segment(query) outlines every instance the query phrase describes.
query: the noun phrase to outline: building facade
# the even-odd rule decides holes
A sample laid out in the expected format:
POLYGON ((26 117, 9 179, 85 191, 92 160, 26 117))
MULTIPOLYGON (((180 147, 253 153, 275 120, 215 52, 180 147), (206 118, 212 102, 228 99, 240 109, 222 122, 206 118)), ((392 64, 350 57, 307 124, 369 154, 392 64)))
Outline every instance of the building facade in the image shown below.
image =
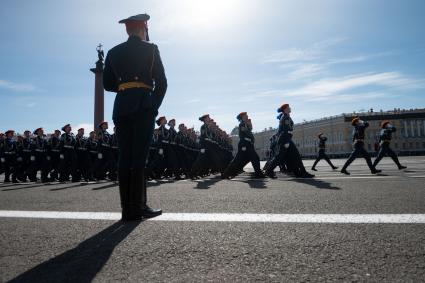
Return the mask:
MULTIPOLYGON (((352 130, 351 121, 354 116, 358 116, 363 120, 369 122, 370 126, 366 132, 366 138, 365 140, 366 148, 371 154, 375 154, 375 142, 379 139, 380 123, 384 120, 390 120, 397 130, 393 136, 392 147, 399 155, 418 155, 425 154, 425 109, 418 109, 404 110, 396 109, 392 111, 368 112, 344 114, 296 124, 293 139, 303 157, 310 158, 315 157, 318 150, 318 133, 322 132, 328 137, 327 146, 327 153, 333 157, 345 157, 352 151, 352 130)), ((255 147, 261 159, 267 159, 267 155, 270 143, 269 142, 270 137, 276 132, 276 129, 269 129, 261 132, 255 133, 255 147)), ((237 145, 237 137, 234 137, 234 144, 237 145)))

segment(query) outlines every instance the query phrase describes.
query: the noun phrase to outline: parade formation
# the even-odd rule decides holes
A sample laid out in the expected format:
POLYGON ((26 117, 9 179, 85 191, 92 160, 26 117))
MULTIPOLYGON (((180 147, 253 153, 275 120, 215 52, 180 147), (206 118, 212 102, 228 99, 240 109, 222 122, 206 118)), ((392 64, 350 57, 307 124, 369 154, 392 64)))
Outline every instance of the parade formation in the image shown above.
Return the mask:
MULTIPOLYGON (((14 130, 8 130, 0 136, 1 172, 5 175, 4 182, 68 182, 85 182, 107 180, 119 182, 120 195, 123 220, 139 220, 145 217, 152 217, 162 214, 161 210, 150 208, 147 204, 147 180, 167 178, 176 180, 187 179, 198 179, 214 174, 220 174, 222 179, 230 179, 241 173, 246 164, 251 162, 254 169, 253 178, 276 178, 275 167, 298 178, 314 178, 304 166, 300 152, 292 139, 295 129, 291 115, 292 109, 288 103, 284 103, 277 109, 279 122, 277 133, 270 138, 269 158, 262 170, 260 166, 260 159, 255 149, 255 140, 252 122, 247 112, 242 112, 237 115, 239 140, 236 156, 233 156, 232 139, 207 113, 198 118, 203 123, 198 133, 192 128, 188 128, 182 123, 177 126, 175 118, 168 121, 165 116, 156 118, 167 90, 167 80, 158 47, 149 41, 147 21, 151 18, 146 14, 139 14, 122 20, 118 23, 124 24, 129 39, 108 51, 103 72, 103 86, 105 90, 116 93, 112 118, 115 125, 112 134, 108 132, 108 123, 104 121, 97 125, 97 130, 89 133, 89 137, 85 137, 85 129, 80 128, 74 136, 70 123, 57 130, 47 136, 41 127, 32 131, 26 130, 23 135, 15 135, 14 130)), ((353 151, 340 172, 349 175, 347 168, 356 157, 364 157, 372 174, 382 172, 375 167, 387 153, 400 169, 404 169, 390 147, 391 135, 396 130, 389 121, 383 121, 380 136, 379 154, 374 163, 364 146, 365 132, 369 124, 358 117, 352 119, 353 133, 353 151)), ((326 155, 326 133, 319 133, 319 150, 317 158, 311 170, 317 171, 316 166, 321 159, 325 159, 333 170, 337 169, 326 155)), ((98 50, 99 58, 97 65, 103 66, 103 53, 98 50)))

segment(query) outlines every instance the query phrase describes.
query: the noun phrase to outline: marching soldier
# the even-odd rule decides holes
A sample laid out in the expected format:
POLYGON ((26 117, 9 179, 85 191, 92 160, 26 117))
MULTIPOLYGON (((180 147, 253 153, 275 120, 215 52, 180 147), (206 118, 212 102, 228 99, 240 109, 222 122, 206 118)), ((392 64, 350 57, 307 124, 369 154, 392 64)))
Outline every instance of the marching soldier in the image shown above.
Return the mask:
POLYGON ((37 181, 37 174, 39 170, 41 173, 41 182, 45 183, 49 181, 48 176, 48 171, 49 173, 48 166, 49 160, 47 159, 48 143, 44 136, 44 132, 43 128, 38 128, 32 133, 36 136, 33 141, 33 151, 31 157, 31 164, 28 170, 28 175, 31 181, 37 181))
POLYGON ((381 128, 379 140, 379 151, 377 156, 375 160, 374 159, 373 167, 376 168, 376 166, 385 155, 387 155, 391 157, 394 162, 397 166, 399 170, 406 169, 407 167, 400 164, 400 163, 396 154, 390 147, 391 139, 392 139, 392 135, 396 130, 396 128, 387 120, 381 122, 381 128))
POLYGON ((281 113, 278 132, 278 142, 279 150, 277 155, 271 160, 266 169, 266 175, 272 178, 276 178, 276 175, 274 173, 274 169, 279 165, 283 165, 285 162, 288 167, 288 169, 292 170, 294 174, 298 177, 310 178, 315 176, 306 171, 302 161, 301 156, 292 139, 294 127, 294 123, 290 116, 291 110, 288 104, 284 104, 278 109, 278 113, 281 113))
POLYGON ((12 183, 19 183, 17 179, 16 172, 16 159, 17 147, 16 143, 13 139, 14 134, 14 130, 9 130, 5 132, 5 137, 2 143, 0 151, 0 158, 3 168, 5 176, 4 181, 6 183, 10 182, 10 176, 12 176, 12 183))
POLYGON ((98 141, 98 156, 97 175, 97 179, 102 180, 106 178, 106 173, 110 172, 110 166, 111 144, 111 136, 107 130, 108 128, 108 122, 104 121, 98 125, 97 139, 98 141))
POLYGON ((77 164, 76 181, 80 181, 82 176, 85 182, 89 182, 89 177, 90 163, 88 150, 87 145, 87 140, 84 136, 84 128, 79 128, 77 134, 75 138, 76 140, 76 146, 77 164))
POLYGON ((50 165, 49 164, 50 172, 50 180, 52 181, 59 180, 59 167, 61 159, 60 160, 61 151, 61 147, 60 140, 61 134, 60 130, 55 130, 53 134, 51 136, 48 142, 49 146, 50 165))
POLYGON ((89 181, 94 181, 96 176, 96 171, 97 173, 96 167, 98 163, 97 161, 98 159, 98 145, 96 137, 96 132, 92 130, 89 134, 89 139, 88 137, 86 146, 89 152, 89 181))
POLYGON ((117 93, 115 100, 113 112, 113 119, 117 129, 117 135, 119 147, 119 157, 118 174, 123 220, 139 220, 143 217, 152 217, 162 214, 161 210, 151 209, 147 204, 145 165, 154 128, 154 122, 167 88, 167 81, 157 45, 149 43, 147 28, 147 22, 150 17, 146 14, 140 14, 120 21, 125 24, 129 37, 127 41, 113 48, 108 52, 105 62, 105 69, 103 75, 103 81, 105 90, 117 93))
POLYGON ((168 169, 171 171, 175 178, 175 180, 179 180, 181 179, 180 172, 180 168, 181 168, 177 151, 178 149, 176 141, 177 133, 175 129, 175 119, 171 119, 168 123, 169 128, 168 131, 168 139, 169 143, 167 147, 167 154, 166 152, 167 163, 168 169))
POLYGON ((20 150, 20 155, 22 159, 21 164, 18 175, 18 179, 23 182, 27 182, 28 172, 29 167, 30 169, 31 162, 31 158, 33 147, 33 141, 31 137, 31 133, 29 130, 25 130, 23 138, 20 144, 21 149, 20 150))
POLYGON ((58 181, 63 182, 69 181, 69 176, 72 175, 72 181, 75 182, 77 181, 77 173, 76 175, 77 167, 77 156, 75 150, 76 145, 76 141, 75 136, 71 133, 72 127, 68 124, 61 128, 65 132, 61 135, 60 142, 60 161, 59 170, 60 176, 58 181))
POLYGON ((240 122, 239 127, 239 138, 238 151, 235 157, 228 166, 222 175, 222 178, 230 178, 236 176, 243 168, 248 162, 251 162, 255 171, 255 178, 263 178, 265 177, 260 167, 260 160, 258 155, 255 150, 254 143, 255 141, 254 136, 252 133, 252 124, 246 112, 242 112, 237 116, 237 120, 240 122))
POLYGON ((381 172, 381 170, 376 170, 371 161, 371 157, 364 147, 365 131, 368 126, 369 128, 369 123, 361 120, 358 116, 352 119, 352 126, 354 127, 352 141, 353 139, 353 150, 348 159, 341 170, 341 173, 348 175, 351 174, 346 170, 349 165, 358 157, 362 156, 366 161, 369 168, 372 174, 375 174, 381 172))
POLYGON ((314 171, 318 171, 315 168, 317 164, 321 159, 325 159, 328 164, 330 165, 333 170, 337 169, 338 167, 333 165, 326 153, 326 144, 327 138, 323 133, 319 133, 318 135, 319 143, 319 150, 318 155, 311 169, 314 171))

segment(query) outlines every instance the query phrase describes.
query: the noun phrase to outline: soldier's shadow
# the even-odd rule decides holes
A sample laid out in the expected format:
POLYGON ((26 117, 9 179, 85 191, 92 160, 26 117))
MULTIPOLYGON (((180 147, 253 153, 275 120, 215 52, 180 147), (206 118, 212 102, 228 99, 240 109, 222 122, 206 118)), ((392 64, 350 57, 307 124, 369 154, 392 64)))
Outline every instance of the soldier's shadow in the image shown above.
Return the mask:
POLYGON ((141 222, 133 222, 125 223, 120 221, 113 224, 97 234, 82 242, 76 247, 40 264, 11 280, 10 282, 92 282, 96 275, 103 267, 110 257, 115 247, 129 235, 141 222))
POLYGON ((15 187, 3 189, 2 191, 11 191, 25 189, 33 188, 38 187, 49 186, 54 184, 46 183, 34 183, 31 185, 32 184, 22 185, 16 185, 15 187))
POLYGON ((311 178, 295 178, 290 180, 292 181, 309 185, 319 189, 337 190, 341 190, 341 188, 336 186, 334 186, 330 183, 319 179, 311 178))
POLYGON ((221 177, 222 176, 214 176, 214 177, 206 179, 197 180, 196 183, 197 183, 194 189, 209 189, 216 183, 222 180, 221 177))
POLYGON ((249 185, 251 189, 267 189, 266 183, 265 183, 264 179, 249 179, 245 180, 239 181, 245 183, 249 185))

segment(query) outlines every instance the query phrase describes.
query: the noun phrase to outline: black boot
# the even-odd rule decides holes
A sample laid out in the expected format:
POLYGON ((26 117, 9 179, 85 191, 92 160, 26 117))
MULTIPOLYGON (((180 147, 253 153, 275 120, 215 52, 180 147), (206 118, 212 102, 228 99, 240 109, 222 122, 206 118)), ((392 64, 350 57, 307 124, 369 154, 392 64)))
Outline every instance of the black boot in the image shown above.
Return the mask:
POLYGON ((160 209, 154 209, 150 208, 147 204, 147 181, 143 173, 143 187, 142 191, 143 195, 142 198, 142 216, 145 218, 150 218, 158 216, 162 214, 162 210, 160 209))
POLYGON ((129 170, 120 170, 118 171, 119 183, 119 188, 120 196, 122 211, 122 221, 140 220, 142 218, 133 217, 131 208, 130 197, 130 189, 131 171, 129 170))
POLYGON ((162 214, 163 211, 150 208, 147 204, 147 192, 146 188, 147 182, 144 175, 144 169, 137 171, 133 171, 131 175, 131 183, 130 187, 132 208, 132 212, 135 217, 151 218, 162 214))

